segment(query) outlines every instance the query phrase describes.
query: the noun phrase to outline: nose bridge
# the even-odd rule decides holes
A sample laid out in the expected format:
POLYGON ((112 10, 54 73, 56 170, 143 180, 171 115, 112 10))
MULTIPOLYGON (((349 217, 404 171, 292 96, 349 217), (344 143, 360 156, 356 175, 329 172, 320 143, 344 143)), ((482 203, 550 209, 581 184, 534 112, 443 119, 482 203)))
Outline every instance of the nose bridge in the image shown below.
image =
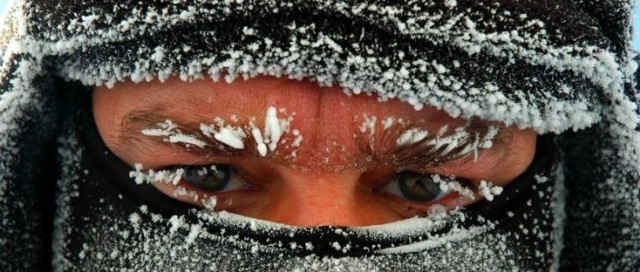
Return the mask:
POLYGON ((308 107, 303 116, 295 119, 293 124, 295 128, 300 128, 300 133, 304 137, 300 146, 297 151, 296 164, 305 167, 319 169, 326 171, 338 168, 336 164, 346 165, 353 158, 354 154, 357 150, 354 138, 355 127, 354 122, 354 109, 356 105, 343 93, 342 89, 335 87, 315 88, 317 99, 313 105, 300 105, 294 101, 295 107, 308 107))
POLYGON ((305 226, 336 225, 344 226, 365 225, 369 222, 363 222, 361 214, 363 212, 359 207, 364 203, 359 199, 358 184, 358 174, 299 175, 283 175, 280 189, 273 198, 267 217, 271 217, 270 220, 292 225, 305 226))

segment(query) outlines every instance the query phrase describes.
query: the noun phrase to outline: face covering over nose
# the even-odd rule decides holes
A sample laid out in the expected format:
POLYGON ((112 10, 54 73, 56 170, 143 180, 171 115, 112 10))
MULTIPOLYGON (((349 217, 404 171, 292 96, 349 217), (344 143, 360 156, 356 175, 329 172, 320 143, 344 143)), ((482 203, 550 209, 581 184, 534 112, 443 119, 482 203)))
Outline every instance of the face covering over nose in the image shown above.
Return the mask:
POLYGON ((61 270, 111 268, 115 269, 156 270, 178 267, 193 270, 435 270, 531 270, 562 269, 583 271, 630 270, 638 266, 640 233, 637 188, 638 175, 637 104, 633 80, 635 67, 629 47, 629 1, 560 1, 540 3, 533 1, 411 1, 405 3, 317 1, 242 1, 193 3, 188 1, 118 2, 16 1, 5 16, 0 42, 2 46, 0 135, 0 247, 13 249, 0 251, 0 266, 9 270, 51 266, 61 270), (419 109, 426 105, 437 107, 454 117, 476 117, 555 134, 555 140, 542 140, 534 164, 496 199, 461 209, 379 226, 356 228, 325 227, 295 228, 222 213, 195 210, 159 197, 157 192, 135 185, 123 174, 131 171, 103 148, 83 110, 78 117, 75 110, 87 102, 78 95, 87 93, 86 86, 177 77, 187 81, 204 77, 229 81, 261 74, 311 80, 320 85, 340 85, 350 94, 374 93, 382 99, 397 98, 419 109), (45 196, 54 197, 55 213, 51 211, 45 196))

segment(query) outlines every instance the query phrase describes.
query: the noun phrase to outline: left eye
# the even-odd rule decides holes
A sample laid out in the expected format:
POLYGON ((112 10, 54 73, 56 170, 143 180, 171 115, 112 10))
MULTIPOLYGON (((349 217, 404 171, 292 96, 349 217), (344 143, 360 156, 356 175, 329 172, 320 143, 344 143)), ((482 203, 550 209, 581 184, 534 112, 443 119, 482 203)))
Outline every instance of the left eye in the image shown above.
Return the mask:
POLYGON ((382 191, 411 201, 422 202, 433 202, 447 195, 448 191, 443 191, 438 183, 434 179, 432 175, 427 175, 409 171, 405 171, 397 174, 392 181, 385 186, 382 191))
POLYGON ((183 167, 184 172, 182 173, 182 177, 187 183, 200 189, 212 192, 221 192, 235 190, 244 188, 246 184, 244 181, 230 165, 217 164, 219 165, 203 166, 191 166, 183 167))

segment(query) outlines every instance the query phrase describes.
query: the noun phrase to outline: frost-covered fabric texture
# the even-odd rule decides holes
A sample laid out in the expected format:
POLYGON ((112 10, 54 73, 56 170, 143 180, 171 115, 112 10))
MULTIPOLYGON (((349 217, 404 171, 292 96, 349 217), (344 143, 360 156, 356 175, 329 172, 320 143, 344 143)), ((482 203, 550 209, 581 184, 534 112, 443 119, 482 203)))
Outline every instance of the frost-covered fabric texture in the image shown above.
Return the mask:
MULTIPOLYGON (((640 137, 638 130, 637 92, 633 83, 636 66, 630 47, 630 0, 475 1, 471 0, 409 1, 321 1, 259 0, 202 1, 170 0, 146 1, 33 1, 14 1, 3 20, 0 38, 0 269, 8 271, 49 267, 61 270, 120 268, 154 270, 182 265, 194 269, 240 269, 311 270, 513 270, 563 269, 571 271, 631 271, 640 267, 640 137), (517 232, 503 232, 493 223, 463 229, 463 235, 453 228, 417 246, 382 250, 373 255, 347 256, 288 255, 258 242, 239 242, 236 236, 202 231, 209 225, 223 226, 237 221, 220 215, 202 214, 168 217, 156 214, 115 191, 107 196, 87 184, 86 157, 75 133, 71 100, 64 98, 76 82, 90 86, 177 76, 186 81, 207 77, 229 81, 260 75, 272 75, 311 80, 323 85, 340 85, 353 94, 375 93, 383 99, 397 98, 419 109, 426 105, 438 107, 455 117, 478 117, 556 135, 561 162, 538 181, 553 180, 552 192, 540 192, 540 209, 548 211, 543 218, 533 218, 517 232), (538 235, 545 245, 540 252, 517 252, 521 236, 538 235), (53 203, 47 196, 56 195, 54 217, 50 216, 53 203), (535 224, 549 225, 551 230, 538 230, 535 224), (71 242, 80 236, 84 243, 71 242)), ((454 213, 445 222, 458 220, 454 213)))

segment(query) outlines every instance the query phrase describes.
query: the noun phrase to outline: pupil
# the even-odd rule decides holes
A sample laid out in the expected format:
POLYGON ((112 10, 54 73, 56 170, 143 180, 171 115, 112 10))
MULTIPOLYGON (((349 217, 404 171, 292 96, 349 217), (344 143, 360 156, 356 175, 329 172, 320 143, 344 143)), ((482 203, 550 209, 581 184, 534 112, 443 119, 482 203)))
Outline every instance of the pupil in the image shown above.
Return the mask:
POLYGON ((400 190, 405 197, 410 200, 415 201, 426 202, 431 201, 437 198, 442 192, 438 184, 436 184, 430 176, 421 175, 416 173, 407 172, 400 175, 399 180, 399 184, 400 190))
POLYGON ((231 174, 231 170, 229 166, 223 165, 217 165, 213 167, 191 166, 187 167, 184 172, 182 176, 187 182, 191 184, 204 190, 216 192, 222 190, 226 187, 229 182, 231 174))

